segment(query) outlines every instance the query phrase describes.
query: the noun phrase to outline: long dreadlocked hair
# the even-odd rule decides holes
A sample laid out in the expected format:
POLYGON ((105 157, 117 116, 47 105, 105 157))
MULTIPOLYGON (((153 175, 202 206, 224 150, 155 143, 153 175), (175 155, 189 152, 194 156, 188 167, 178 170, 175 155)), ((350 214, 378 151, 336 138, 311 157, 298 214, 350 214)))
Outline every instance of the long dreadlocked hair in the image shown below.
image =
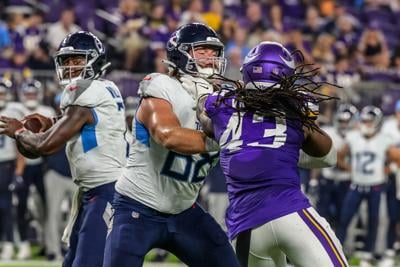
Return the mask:
MULTIPOLYGON (((235 97, 236 104, 233 108, 237 111, 239 118, 242 112, 252 112, 267 117, 283 117, 289 120, 296 120, 301 122, 305 126, 310 129, 320 131, 315 123, 315 119, 308 115, 313 114, 312 104, 317 105, 321 102, 339 98, 323 94, 317 91, 323 86, 330 85, 336 87, 340 87, 327 82, 315 81, 315 77, 319 72, 319 68, 313 67, 315 64, 300 64, 295 70, 293 75, 285 77, 276 77, 279 81, 266 88, 261 88, 253 81, 254 89, 246 89, 243 83, 238 81, 232 80, 220 75, 212 77, 223 82, 214 86, 219 91, 218 98, 215 105, 219 106, 223 103, 229 106, 228 99, 235 97), (232 84, 236 89, 227 89, 221 86, 225 82, 232 84)), ((240 122, 240 118, 237 128, 238 129, 240 122)))

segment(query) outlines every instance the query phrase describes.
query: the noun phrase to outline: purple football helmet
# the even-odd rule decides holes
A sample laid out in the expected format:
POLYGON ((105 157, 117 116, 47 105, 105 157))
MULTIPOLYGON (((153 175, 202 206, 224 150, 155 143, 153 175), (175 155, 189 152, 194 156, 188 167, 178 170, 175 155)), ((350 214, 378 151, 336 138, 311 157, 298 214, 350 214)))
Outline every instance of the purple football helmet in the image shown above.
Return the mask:
POLYGON ((285 77, 293 75, 295 71, 295 60, 287 49, 281 43, 265 41, 252 48, 245 58, 241 69, 243 76, 243 80, 246 88, 257 88, 264 89, 273 85, 279 82, 280 77, 285 77))

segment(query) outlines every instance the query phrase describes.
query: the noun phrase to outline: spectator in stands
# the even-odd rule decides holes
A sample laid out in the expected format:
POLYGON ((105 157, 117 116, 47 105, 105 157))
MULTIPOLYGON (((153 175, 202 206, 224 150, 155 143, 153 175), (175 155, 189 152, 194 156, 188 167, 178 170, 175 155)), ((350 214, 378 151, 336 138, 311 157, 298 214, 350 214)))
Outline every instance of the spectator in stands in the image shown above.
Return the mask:
POLYGON ((72 9, 67 9, 62 11, 60 18, 57 22, 50 25, 48 29, 47 40, 47 41, 50 45, 51 50, 54 51, 58 49, 59 45, 66 35, 70 33, 76 32, 80 30, 80 27, 75 24, 74 25, 75 17, 74 10, 72 9))
POLYGON ((320 33, 321 33, 321 29, 323 25, 324 21, 323 20, 320 16, 318 10, 315 6, 311 6, 307 8, 306 15, 305 25, 303 27, 302 31, 305 39, 309 41, 315 41, 320 33))
MULTIPOLYGON (((287 27, 287 31, 285 35, 286 37, 286 42, 285 47, 286 47, 292 52, 296 50, 300 50, 303 54, 304 60, 305 63, 309 63, 314 62, 314 60, 311 54, 311 48, 312 50, 311 43, 307 42, 303 39, 303 35, 299 27, 299 26, 292 24, 294 25, 288 25, 287 27)), ((300 59, 294 58, 298 61, 300 59)))
POLYGON ((24 39, 24 47, 29 54, 33 52, 37 47, 41 41, 45 38, 45 30, 43 22, 44 22, 43 18, 43 14, 39 11, 34 11, 27 20, 27 26, 25 30, 24 39))
POLYGON ((307 6, 307 0, 299 0, 295 1, 289 0, 278 0, 279 4, 282 10, 284 24, 297 24, 301 25, 303 22, 305 18, 305 14, 307 6))
POLYGON ((187 9, 182 13, 181 18, 179 25, 182 25, 193 22, 200 22, 204 23, 203 16, 202 18, 203 6, 203 1, 201 0, 192 0, 194 1, 189 1, 188 4, 187 9))
POLYGON ((279 5, 275 4, 271 6, 270 11, 270 15, 271 25, 273 30, 279 32, 283 32, 284 27, 283 24, 282 14, 282 10, 279 5))
POLYGON ((358 54, 360 62, 376 67, 381 68, 387 68, 390 62, 388 46, 387 46, 385 38, 382 32, 378 29, 377 25, 369 24, 363 32, 358 45, 358 54))
POLYGON ((222 0, 212 0, 210 4, 210 7, 208 12, 203 13, 202 18, 203 16, 204 23, 211 27, 212 28, 216 31, 219 31, 221 27, 224 13, 224 7, 221 1, 222 0))
POLYGON ((246 27, 250 35, 257 34, 264 31, 268 29, 268 21, 262 10, 262 5, 260 2, 256 1, 249 1, 247 5, 246 12, 246 16, 242 22, 240 23, 242 27, 246 27))
POLYGON ((11 42, 10 37, 5 24, 0 21, 0 51, 5 48, 9 47, 11 44, 11 42))
POLYGON ((359 39, 359 34, 358 29, 359 25, 357 20, 353 17, 349 15, 345 14, 347 15, 342 15, 338 17, 335 29, 334 28, 334 33, 337 39, 345 44, 350 54, 352 54, 356 49, 359 39))
POLYGON ((325 33, 320 35, 319 35, 315 44, 312 51, 312 55, 315 61, 315 63, 320 65, 324 70, 327 69, 332 69, 335 62, 335 56, 333 52, 333 47, 334 37, 329 34, 325 33))
POLYGON ((236 22, 234 17, 226 15, 223 20, 222 23, 221 28, 219 32, 221 39, 223 43, 226 43, 232 39, 235 30, 238 26, 236 22))
POLYGON ((226 51, 228 55, 232 49, 237 48, 240 50, 241 58, 244 58, 250 50, 250 48, 247 43, 248 40, 247 31, 246 29, 240 28, 239 27, 235 29, 233 40, 227 43, 226 47, 226 51))
POLYGON ((166 15, 167 13, 169 17, 173 17, 175 19, 179 21, 180 19, 180 17, 183 11, 183 5, 182 0, 169 0, 167 5, 166 8, 166 15))
POLYGON ((238 80, 241 79, 241 74, 240 69, 242 65, 242 58, 241 49, 238 47, 232 47, 228 53, 227 51, 227 57, 228 59, 225 74, 226 77, 234 80, 238 80))
POLYGON ((31 69, 36 70, 53 70, 54 68, 54 62, 51 56, 50 55, 50 51, 49 44, 42 40, 37 45, 33 50, 30 55, 27 62, 27 66, 31 69))
POLYGON ((119 18, 119 23, 118 27, 115 31, 115 36, 119 39, 121 44, 119 52, 124 54, 124 62, 122 66, 124 69, 131 70, 134 68, 137 63, 139 56, 144 50, 148 44, 146 40, 143 36, 141 30, 146 22, 144 15, 140 11, 140 4, 138 0, 120 0, 118 10, 116 14, 119 18))

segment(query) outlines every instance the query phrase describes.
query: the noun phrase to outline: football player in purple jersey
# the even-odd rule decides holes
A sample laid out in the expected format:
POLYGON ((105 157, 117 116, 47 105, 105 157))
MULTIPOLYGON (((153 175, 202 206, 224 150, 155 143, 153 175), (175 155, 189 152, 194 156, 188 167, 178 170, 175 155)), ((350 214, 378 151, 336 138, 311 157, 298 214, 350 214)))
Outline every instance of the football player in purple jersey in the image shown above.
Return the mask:
POLYGON ((235 83, 235 89, 223 88, 213 94, 200 97, 198 105, 198 116, 202 123, 203 129, 220 144, 220 163, 227 180, 227 185, 230 203, 226 215, 226 222, 230 239, 234 241, 237 255, 243 266, 286 266, 286 256, 296 266, 302 267, 319 266, 348 266, 341 245, 326 220, 316 212, 300 189, 300 179, 298 169, 299 155, 305 152, 310 166, 316 166, 317 162, 333 166, 336 162, 336 151, 329 136, 317 126, 311 103, 330 99, 315 92, 323 84, 313 81, 316 70, 307 70, 309 66, 296 66, 294 55, 279 43, 271 42, 262 42, 251 50, 246 57, 242 67, 243 83, 235 83))

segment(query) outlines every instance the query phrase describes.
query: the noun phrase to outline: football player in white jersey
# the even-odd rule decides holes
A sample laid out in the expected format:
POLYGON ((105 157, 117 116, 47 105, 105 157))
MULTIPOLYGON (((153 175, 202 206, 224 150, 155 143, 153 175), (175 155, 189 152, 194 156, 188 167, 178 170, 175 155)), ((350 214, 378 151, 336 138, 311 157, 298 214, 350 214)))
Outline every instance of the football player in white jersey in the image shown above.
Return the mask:
POLYGON ((385 161, 394 161, 398 163, 400 154, 399 149, 395 148, 393 139, 380 131, 383 118, 382 112, 379 108, 372 106, 366 106, 361 110, 360 117, 360 129, 348 133, 346 137, 346 143, 342 150, 338 152, 338 166, 346 170, 351 170, 351 185, 344 201, 341 215, 339 228, 337 232, 339 240, 344 243, 346 237, 347 229, 352 218, 358 210, 362 200, 366 199, 368 203, 368 228, 365 252, 362 256, 361 266, 370 266, 373 255, 376 240, 379 216, 379 211, 381 194, 385 189, 386 182, 385 165, 385 161), (351 165, 344 160, 347 154, 351 159, 351 165))
MULTIPOLYGON (((339 220, 344 198, 348 190, 350 183, 350 172, 342 170, 336 167, 329 168, 322 168, 318 183, 319 183, 317 209, 321 216, 325 218, 335 227, 338 225, 339 220)), ((327 126, 321 127, 332 139, 333 142, 338 150, 345 144, 345 135, 354 128, 358 119, 358 110, 353 104, 341 104, 338 108, 335 115, 333 126, 327 126)))
POLYGON ((213 218, 200 207, 196 201, 206 173, 216 155, 205 153, 209 150, 205 135, 200 129, 195 110, 196 103, 195 82, 202 83, 207 91, 211 91, 212 87, 203 77, 208 77, 214 73, 224 73, 225 60, 223 56, 224 46, 212 29, 204 24, 192 23, 182 26, 170 37, 166 49, 170 71, 169 75, 153 73, 145 77, 138 88, 141 99, 133 124, 134 142, 132 146, 127 166, 116 185, 116 194, 113 205, 115 209, 112 228, 107 240, 105 252, 105 267, 123 266, 138 267, 143 265, 144 257, 152 248, 162 248, 174 254, 187 265, 194 267, 198 266, 231 267, 240 266, 225 233, 213 218))
MULTIPOLYGON (((18 191, 23 185, 23 180, 22 175, 25 163, 25 161, 23 157, 17 150, 14 140, 8 137, 9 136, 0 135, 0 242, 2 242, 2 248, 0 256, 0 260, 11 260, 14 253, 13 241, 13 233, 14 217, 12 213, 13 209, 12 204, 12 192, 18 191)), ((5 116, 9 116, 19 118, 23 117, 19 103, 9 102, 11 86, 12 86, 11 82, 5 79, 0 79, 0 115, 5 116)))
POLYGON ((105 49, 99 38, 88 32, 81 31, 68 35, 62 42, 55 56, 56 69, 61 85, 65 86, 61 100, 62 116, 52 125, 52 119, 36 114, 26 118, 32 121, 40 120, 43 132, 35 133, 25 128, 20 121, 2 116, 0 119, 4 124, 0 126, 0 132, 16 139, 19 150, 27 157, 37 157, 41 155, 48 155, 58 150, 66 143, 66 152, 70 165, 73 179, 80 189, 73 204, 73 211, 71 215, 71 222, 67 227, 66 232, 70 235, 68 239, 70 246, 64 260, 63 266, 89 266, 97 267, 102 266, 105 241, 109 219, 111 215, 111 202, 114 191, 115 182, 120 175, 126 160, 126 142, 123 137, 126 129, 123 101, 119 90, 113 82, 107 80, 99 79, 109 64, 105 57, 105 49))
MULTIPOLYGON (((41 209, 44 213, 46 204, 44 183, 43 178, 43 160, 41 157, 34 159, 26 159, 26 165, 23 176, 24 181, 24 185, 21 189, 17 191, 18 202, 17 209, 17 222, 20 239, 19 250, 17 255, 17 259, 22 260, 27 259, 31 257, 31 251, 30 244, 28 240, 28 229, 29 223, 27 213, 28 212, 27 205, 31 185, 33 184, 39 194, 41 200, 40 205, 41 209)), ((55 116, 55 111, 50 107, 42 104, 43 96, 43 89, 42 85, 38 80, 32 79, 28 79, 23 82, 19 91, 19 99, 23 105, 25 114, 37 113, 47 117, 51 117, 55 116)), ((44 214, 39 218, 38 219, 43 230, 45 221, 44 220, 46 216, 44 214)))

